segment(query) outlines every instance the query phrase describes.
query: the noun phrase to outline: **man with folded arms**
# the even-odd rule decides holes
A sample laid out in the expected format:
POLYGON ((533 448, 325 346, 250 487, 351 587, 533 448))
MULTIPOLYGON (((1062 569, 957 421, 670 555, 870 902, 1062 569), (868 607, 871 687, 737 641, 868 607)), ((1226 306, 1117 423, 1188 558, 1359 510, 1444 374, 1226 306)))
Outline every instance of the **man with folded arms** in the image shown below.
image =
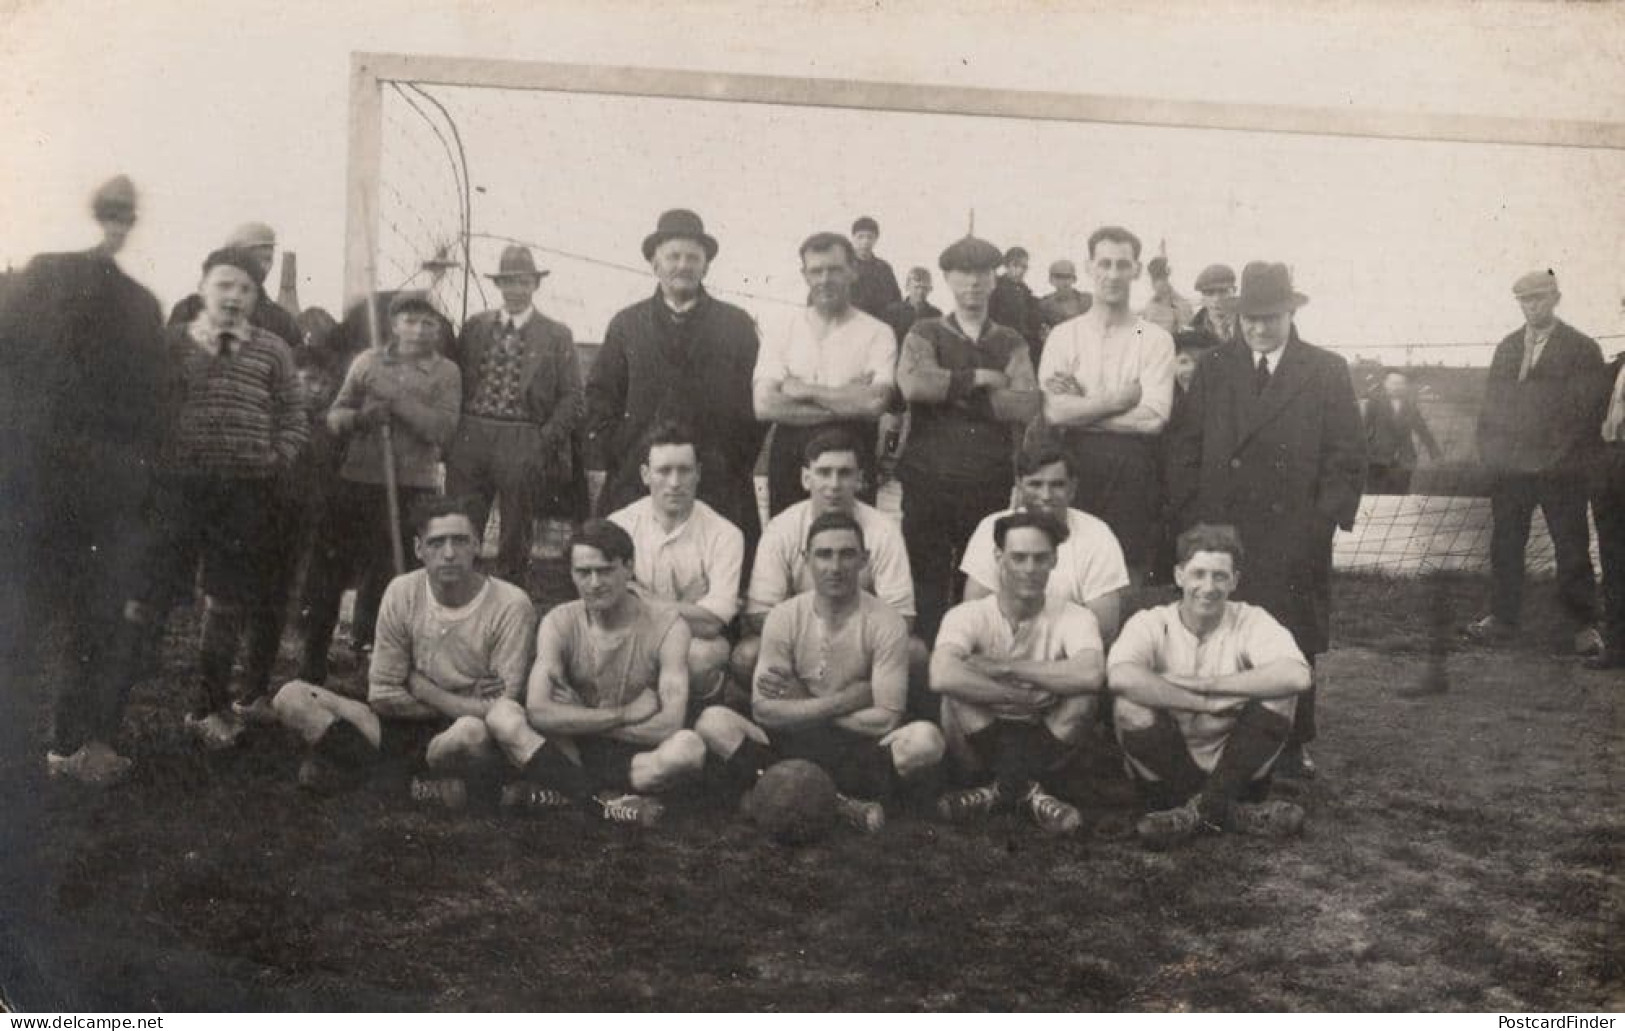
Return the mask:
POLYGON ((1304 812, 1292 802, 1266 801, 1272 767, 1288 741, 1298 696, 1310 687, 1312 671, 1289 632, 1263 608, 1229 600, 1240 579, 1244 549, 1233 527, 1201 523, 1179 536, 1174 574, 1181 600, 1137 613, 1127 623, 1108 657, 1108 681, 1115 700, 1114 718, 1121 745, 1149 813, 1137 823, 1136 832, 1147 846, 1161 849, 1188 839, 1204 828, 1273 837, 1287 837, 1301 830, 1304 812))

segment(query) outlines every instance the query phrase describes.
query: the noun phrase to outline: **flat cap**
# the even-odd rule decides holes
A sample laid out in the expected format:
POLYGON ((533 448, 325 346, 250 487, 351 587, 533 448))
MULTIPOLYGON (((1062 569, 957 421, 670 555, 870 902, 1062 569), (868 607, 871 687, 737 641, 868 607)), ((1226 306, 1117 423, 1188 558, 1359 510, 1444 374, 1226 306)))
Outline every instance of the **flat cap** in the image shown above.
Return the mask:
POLYGON ((1554 270, 1548 269, 1531 271, 1518 278, 1513 285, 1512 292, 1515 297, 1520 297, 1538 294, 1546 292, 1558 292, 1558 285, 1554 270))
POLYGON ((994 244, 982 239, 967 235, 946 248, 939 257, 939 267, 944 271, 992 271, 1004 262, 1004 255, 994 244))
POLYGON ((1194 286, 1195 290, 1199 293, 1228 288, 1235 288, 1237 281, 1236 273, 1230 266, 1222 264, 1212 264, 1203 269, 1196 279, 1194 286))
POLYGON ((1062 276, 1070 277, 1075 279, 1077 275, 1074 263, 1066 259, 1060 259, 1051 263, 1048 273, 1051 278, 1062 276))
POLYGON ((126 176, 121 174, 113 177, 99 186, 93 194, 91 203, 92 211, 98 219, 115 214, 133 215, 137 206, 137 195, 132 181, 126 176))
POLYGON ((226 241, 225 246, 230 247, 249 248, 276 245, 276 233, 269 225, 259 222, 247 222, 234 229, 226 241))
POLYGON ((390 301, 388 312, 390 319, 405 311, 422 311, 437 316, 439 312, 426 291, 411 290, 398 292, 390 301))

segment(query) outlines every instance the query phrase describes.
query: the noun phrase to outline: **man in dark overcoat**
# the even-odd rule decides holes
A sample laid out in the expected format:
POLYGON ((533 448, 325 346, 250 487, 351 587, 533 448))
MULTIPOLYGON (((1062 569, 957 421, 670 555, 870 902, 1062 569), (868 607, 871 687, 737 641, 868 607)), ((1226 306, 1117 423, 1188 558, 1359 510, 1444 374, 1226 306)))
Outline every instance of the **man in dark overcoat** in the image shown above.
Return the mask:
MULTIPOLYGON (((1168 488, 1171 507, 1180 530, 1201 522, 1234 524, 1253 558, 1236 598, 1262 606, 1290 631, 1310 663, 1328 648, 1332 539, 1336 529, 1352 530, 1365 473, 1365 450, 1360 416, 1347 365, 1341 357, 1301 341, 1293 324, 1295 311, 1308 299, 1294 290, 1289 269, 1283 264, 1252 262, 1244 269, 1238 306, 1242 333, 1205 355, 1169 430, 1168 488)), ((1300 698, 1291 738, 1276 774, 1310 776, 1314 769, 1303 746, 1315 737, 1314 688, 1300 698)))
POLYGON ((1525 552, 1534 508, 1540 507, 1552 539, 1560 601, 1573 623, 1575 650, 1588 655, 1602 649, 1595 624, 1595 580, 1589 552, 1587 473, 1601 445, 1593 397, 1605 365, 1598 344, 1554 315, 1561 296, 1555 275, 1549 269, 1532 271, 1516 280, 1513 290, 1526 324, 1500 341, 1492 358, 1476 432, 1479 456, 1492 478, 1491 611, 1467 626, 1466 636, 1485 643, 1515 636, 1521 615, 1525 552))
POLYGON ((719 246, 696 213, 679 209, 665 212, 642 246, 660 284, 652 296, 617 313, 606 328, 604 345, 593 363, 586 387, 588 432, 607 473, 596 511, 609 514, 646 494, 638 472, 645 455, 644 435, 659 420, 677 420, 692 429, 703 473, 698 496, 745 534, 748 556, 761 532, 752 471, 767 427, 755 420, 751 382, 760 344, 755 325, 748 312, 710 296, 702 282, 719 246))

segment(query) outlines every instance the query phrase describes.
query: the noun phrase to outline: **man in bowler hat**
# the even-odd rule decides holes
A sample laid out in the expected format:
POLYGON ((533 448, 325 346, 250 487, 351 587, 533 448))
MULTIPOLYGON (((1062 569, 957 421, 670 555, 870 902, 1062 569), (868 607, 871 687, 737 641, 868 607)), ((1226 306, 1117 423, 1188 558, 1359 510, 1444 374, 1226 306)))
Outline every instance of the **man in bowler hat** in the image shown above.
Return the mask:
MULTIPOLYGON (((1243 269, 1238 306, 1241 334, 1205 355, 1170 427, 1167 473, 1170 509, 1179 530, 1201 523, 1234 525, 1251 559, 1236 599, 1261 606, 1286 627, 1313 669, 1316 656, 1328 648, 1332 539, 1336 529, 1352 530, 1365 475, 1365 450, 1360 414, 1345 360, 1301 340, 1294 325, 1295 312, 1308 301, 1295 288, 1285 264, 1252 262, 1243 269)), ((1291 734, 1275 770, 1278 776, 1312 776, 1315 769, 1304 746, 1316 736, 1314 687, 1300 697, 1291 734)))

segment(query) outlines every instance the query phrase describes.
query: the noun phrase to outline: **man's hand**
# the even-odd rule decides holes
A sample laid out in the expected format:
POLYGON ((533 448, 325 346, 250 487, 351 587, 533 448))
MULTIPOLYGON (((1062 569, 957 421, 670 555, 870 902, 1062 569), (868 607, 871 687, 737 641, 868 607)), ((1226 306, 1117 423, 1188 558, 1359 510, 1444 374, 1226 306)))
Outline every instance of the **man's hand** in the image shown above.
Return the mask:
POLYGON ((1050 393, 1076 396, 1081 397, 1086 396, 1086 390, 1071 374, 1057 372, 1052 374, 1044 383, 1044 390, 1050 393))
POLYGON ((1023 691, 1023 696, 1018 699, 992 706, 995 710, 1009 716, 1033 716, 1048 710, 1055 703, 1055 696, 1048 692, 1026 685, 1009 685, 1013 687, 1020 687, 1023 691))
POLYGON ((580 698, 570 685, 555 675, 549 678, 549 694, 552 701, 558 704, 577 706, 581 705, 580 698))
POLYGON ((773 667, 760 674, 757 679, 757 688, 765 699, 774 700, 790 700, 810 697, 811 693, 803 682, 792 673, 779 667, 773 667))
POLYGON ((653 691, 645 689, 630 701, 620 707, 620 714, 624 724, 631 725, 641 723, 655 716, 660 710, 659 699, 653 691))
POLYGON ((673 593, 677 601, 687 604, 693 604, 707 596, 709 592, 709 584, 708 577, 702 572, 686 584, 679 585, 676 580, 675 570, 672 575, 672 583, 673 593))
POLYGON ((1010 664, 1006 661, 997 659, 981 654, 973 654, 964 659, 965 665, 977 673, 987 678, 1004 682, 1009 682, 1013 680, 1010 664))
POLYGON ((1115 405, 1125 411, 1134 407, 1140 403, 1142 396, 1142 389, 1138 380, 1131 380, 1130 382, 1111 392, 1109 396, 1115 405))
POLYGON ((985 387, 989 389, 1005 389, 1009 383, 1009 377, 1002 371, 980 368, 975 370, 973 377, 973 387, 985 387))
POLYGON ((372 397, 368 399, 357 414, 355 424, 358 429, 369 429, 387 422, 391 413, 391 403, 388 399, 372 397))

